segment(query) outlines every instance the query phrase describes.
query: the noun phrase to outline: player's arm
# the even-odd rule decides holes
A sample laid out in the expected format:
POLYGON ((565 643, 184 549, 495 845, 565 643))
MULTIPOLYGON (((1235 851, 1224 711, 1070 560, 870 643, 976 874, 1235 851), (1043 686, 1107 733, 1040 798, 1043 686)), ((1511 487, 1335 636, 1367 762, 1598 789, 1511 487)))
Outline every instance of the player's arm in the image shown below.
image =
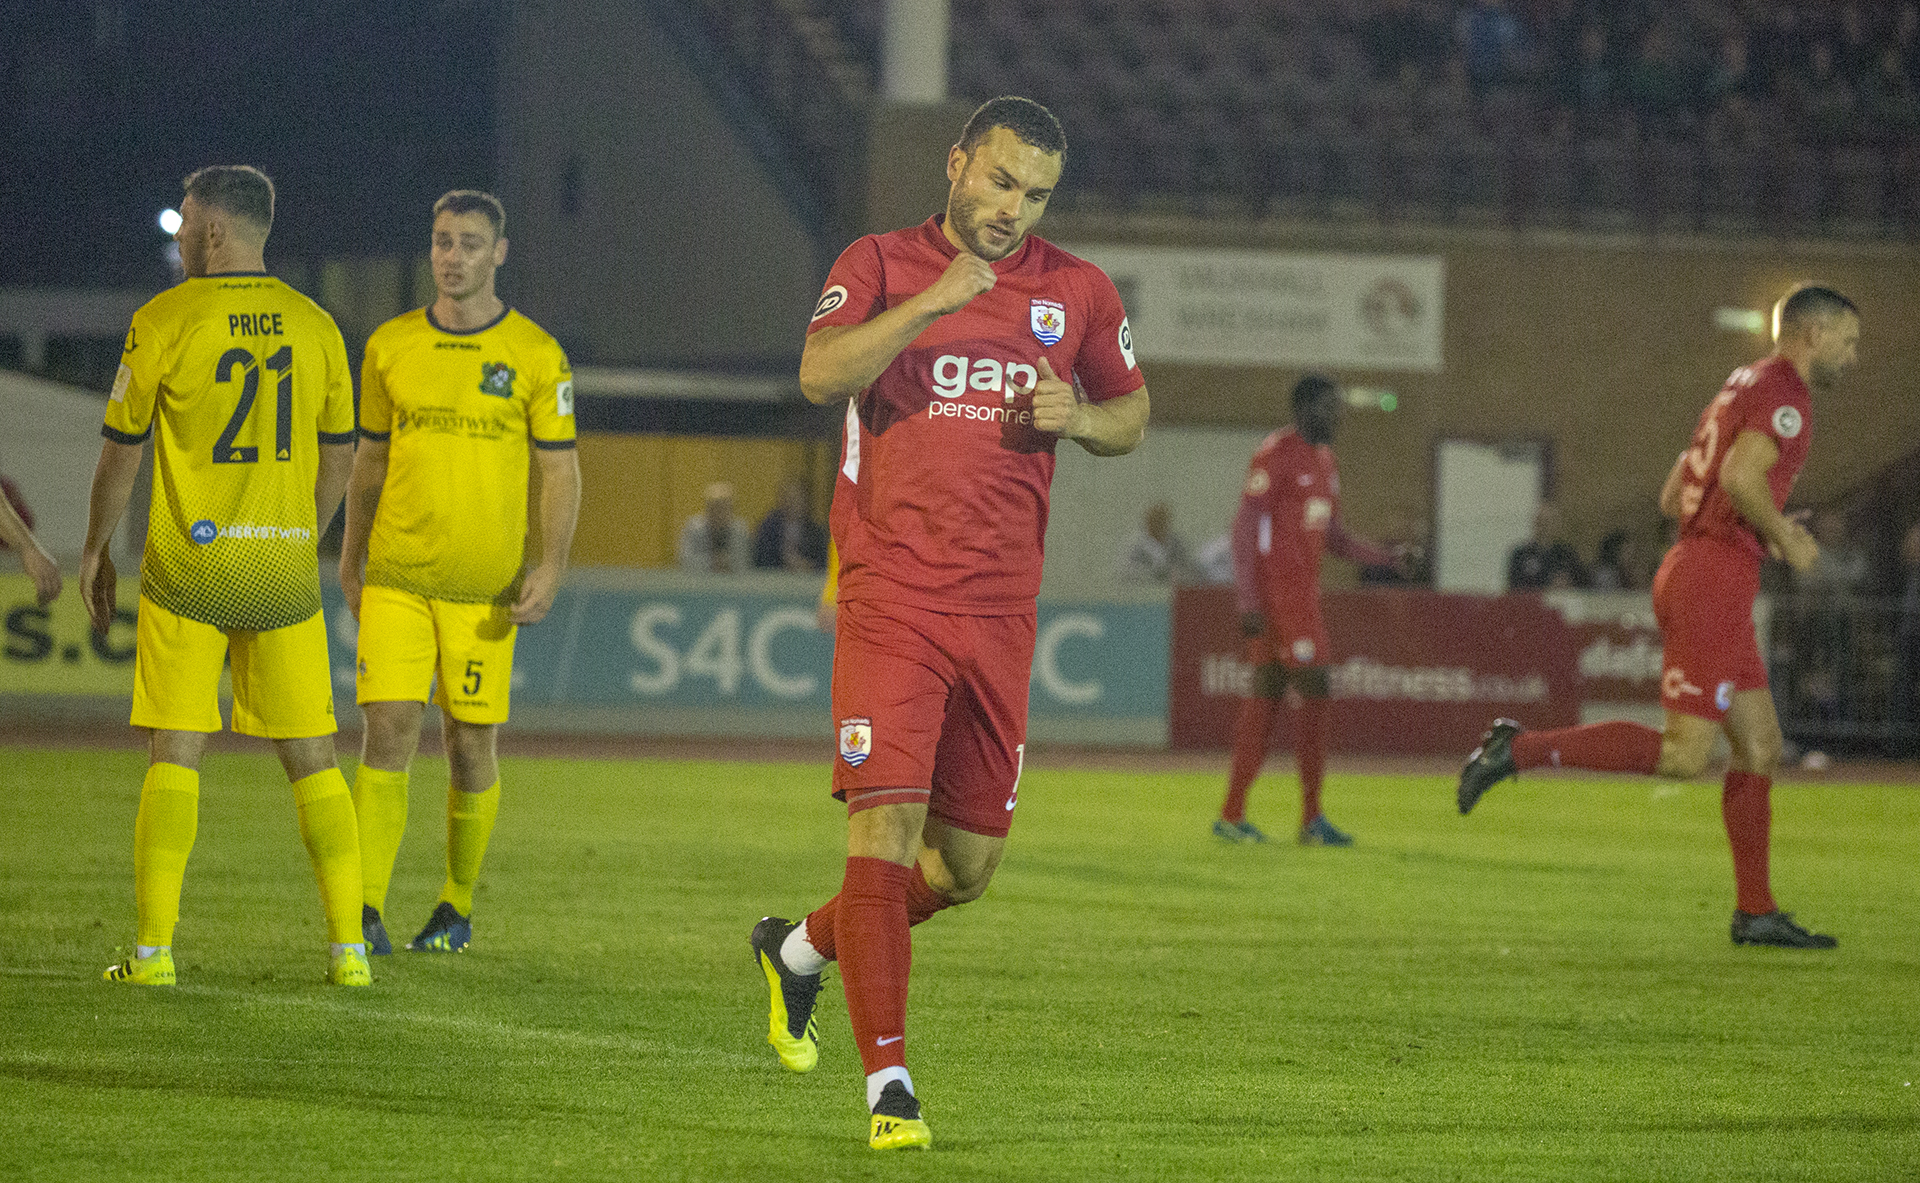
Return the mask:
POLYGON ((1327 549, 1334 555, 1358 566, 1369 567, 1388 567, 1405 570, 1405 547, 1390 548, 1351 533, 1346 530, 1337 514, 1330 522, 1326 534, 1327 549))
POLYGON ((354 461, 355 449, 353 441, 331 443, 323 440, 319 446, 319 460, 316 478, 315 496, 317 529, 324 532, 330 524, 348 486, 354 461))
POLYGON ((1684 480, 1684 469, 1687 453, 1683 452, 1676 459, 1662 487, 1659 497, 1659 508, 1661 513, 1670 519, 1679 520, 1682 516, 1682 500, 1684 480))
POLYGON ((350 473, 346 488, 346 514, 339 568, 339 576, 344 596, 353 615, 358 618, 371 529, 381 496, 388 468, 390 440, 363 437, 352 455, 350 473))
POLYGON ((1767 476, 1779 455, 1777 444, 1772 437, 1762 431, 1742 430, 1722 461, 1719 478, 1734 507, 1766 544, 1770 553, 1786 562, 1797 571, 1807 570, 1818 559, 1818 544, 1806 527, 1782 514, 1774 504, 1767 476))
POLYGON ((524 578, 521 594, 511 613, 514 624, 535 624, 550 611, 564 574, 578 518, 581 482, 576 449, 535 448, 536 478, 529 518, 535 528, 529 544, 538 557, 524 578))
POLYGON ((1118 456, 1132 451, 1143 440, 1151 406, 1146 386, 1101 402, 1082 401, 1069 383, 1056 375, 1044 354, 1037 361, 1038 377, 1032 392, 1033 427, 1079 442, 1086 451, 1097 456, 1118 456))
POLYGON ((26 572, 34 580, 37 603, 43 607, 57 597, 62 587, 62 578, 57 564, 45 550, 26 524, 18 515, 7 496, 0 496, 0 537, 20 555, 26 572))
POLYGON ((81 566, 81 590, 94 630, 104 635, 112 623, 116 606, 117 576, 109 551, 110 545, 131 496, 145 446, 144 442, 131 444, 105 438, 90 490, 88 525, 81 566))
POLYGON ((970 253, 961 252, 932 286, 858 325, 830 325, 813 331, 806 340, 798 377, 804 396, 815 404, 826 405, 852 397, 868 387, 914 339, 939 318, 960 309, 977 296, 993 288, 997 278, 988 262, 970 253))

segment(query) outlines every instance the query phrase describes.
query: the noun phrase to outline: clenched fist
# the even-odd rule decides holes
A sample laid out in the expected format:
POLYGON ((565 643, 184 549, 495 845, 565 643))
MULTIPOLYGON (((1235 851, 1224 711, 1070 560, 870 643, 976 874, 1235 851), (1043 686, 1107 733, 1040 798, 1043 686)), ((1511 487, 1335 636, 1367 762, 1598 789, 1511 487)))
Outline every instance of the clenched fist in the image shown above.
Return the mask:
POLYGON ((958 311, 976 297, 992 289, 998 281, 990 263, 976 255, 963 252, 956 256, 937 281, 922 294, 922 298, 929 302, 939 315, 945 315, 958 311))

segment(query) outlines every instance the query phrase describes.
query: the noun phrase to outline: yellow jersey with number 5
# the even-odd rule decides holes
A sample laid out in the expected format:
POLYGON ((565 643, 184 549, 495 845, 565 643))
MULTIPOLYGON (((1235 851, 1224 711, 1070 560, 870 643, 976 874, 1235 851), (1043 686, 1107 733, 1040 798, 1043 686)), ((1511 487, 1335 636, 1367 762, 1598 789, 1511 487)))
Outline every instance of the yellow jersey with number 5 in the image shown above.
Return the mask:
POLYGON ((436 599, 474 604, 508 598, 523 566, 527 536, 531 448, 566 449, 576 446, 571 367, 558 342, 528 318, 508 308, 490 324, 468 332, 445 329, 423 307, 385 322, 369 339, 361 372, 360 434, 389 444, 386 476, 369 537, 365 582, 436 599))
POLYGON ((103 435, 126 445, 154 439, 152 501, 142 571, 142 595, 176 614, 222 628, 262 631, 301 623, 320 610, 315 493, 320 444, 353 442, 352 380, 344 344, 333 319, 312 300, 265 273, 226 273, 187 280, 155 297, 134 314, 105 415, 103 435))

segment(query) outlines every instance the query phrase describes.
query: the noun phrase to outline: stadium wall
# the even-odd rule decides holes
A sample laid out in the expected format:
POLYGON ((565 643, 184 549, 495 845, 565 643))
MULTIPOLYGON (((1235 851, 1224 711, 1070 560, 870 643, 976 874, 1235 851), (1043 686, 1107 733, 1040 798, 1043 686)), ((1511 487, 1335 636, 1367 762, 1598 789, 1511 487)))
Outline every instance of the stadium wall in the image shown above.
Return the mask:
MULTIPOLYGON (((1348 521, 1362 532, 1390 532, 1408 513, 1431 518, 1432 448, 1437 438, 1552 439, 1554 485, 1574 541, 1587 551, 1612 528, 1637 529, 1649 544, 1658 536, 1656 493, 1674 457, 1684 448, 1701 410, 1731 370, 1771 349, 1766 337, 1716 328, 1716 308, 1764 309, 1793 282, 1811 278, 1834 285, 1858 301, 1866 318, 1860 365, 1840 389, 1816 400, 1816 442, 1794 500, 1801 505, 1833 501, 1907 451, 1920 428, 1920 405, 1909 375, 1920 371, 1920 338, 1903 329, 1920 315, 1920 249, 1897 245, 1633 237, 1513 230, 1332 229, 1312 226, 1068 215, 1050 222, 1048 233, 1066 242, 1432 254, 1443 258, 1446 276, 1444 366, 1438 374, 1342 371, 1342 378, 1397 391, 1398 411, 1351 414, 1339 444, 1348 521)), ((1155 425, 1265 426, 1283 420, 1296 370, 1154 363, 1152 339, 1137 342, 1153 393, 1155 425)))
POLYGON ((645 6, 606 0, 580 0, 562 5, 513 4, 499 63, 499 190, 509 212, 509 237, 515 246, 501 283, 513 303, 560 338, 579 360, 608 364, 751 366, 796 358, 820 277, 815 244, 781 190, 645 6))

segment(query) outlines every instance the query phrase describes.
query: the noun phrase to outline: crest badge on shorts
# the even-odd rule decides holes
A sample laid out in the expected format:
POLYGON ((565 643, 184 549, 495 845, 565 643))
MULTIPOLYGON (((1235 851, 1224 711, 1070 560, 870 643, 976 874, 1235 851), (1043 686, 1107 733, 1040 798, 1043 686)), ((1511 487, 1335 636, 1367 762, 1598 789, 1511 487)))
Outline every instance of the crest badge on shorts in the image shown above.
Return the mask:
POLYGON ((1035 298, 1030 303, 1030 323, 1033 334, 1043 345, 1051 347, 1061 340, 1065 330, 1065 310, 1063 305, 1055 301, 1035 298))
POLYGON ((842 720, 839 729, 839 754, 851 767, 858 767, 866 761, 872 751, 872 730, 870 718, 851 718, 842 720))

